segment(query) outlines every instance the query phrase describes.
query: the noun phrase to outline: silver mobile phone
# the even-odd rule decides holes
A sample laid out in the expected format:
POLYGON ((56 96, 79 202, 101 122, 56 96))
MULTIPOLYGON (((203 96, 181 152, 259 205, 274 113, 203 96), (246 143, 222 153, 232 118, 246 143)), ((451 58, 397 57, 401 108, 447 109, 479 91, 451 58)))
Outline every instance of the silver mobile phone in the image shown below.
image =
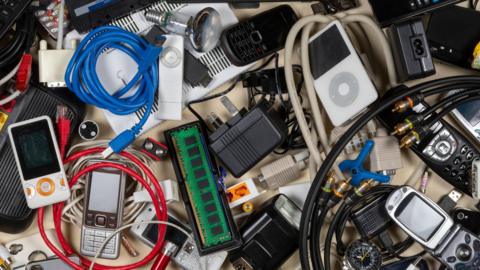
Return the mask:
POLYGON ((423 194, 408 186, 397 188, 388 198, 385 206, 388 213, 395 223, 400 227, 410 236, 425 247, 427 251, 433 255, 449 269, 453 270, 457 270, 461 269, 468 270, 480 269, 480 238, 459 225, 455 225, 453 220, 445 211, 423 194))
MULTIPOLYGON (((115 168, 102 168, 93 171, 88 174, 85 188, 84 211, 81 241, 81 254, 88 256, 94 256, 99 249, 106 238, 112 235, 115 230, 119 228, 122 224, 126 176, 124 172, 115 168)), ((121 236, 116 234, 108 243, 100 254, 100 258, 110 259, 114 259, 118 258, 120 249, 121 236)), ((101 160, 94 160, 90 164, 99 162, 101 160)), ((113 162, 120 164, 124 165, 119 162, 113 162)))
POLYGON ((441 208, 427 197, 409 186, 403 186, 392 193, 387 200, 386 205, 387 212, 394 221, 409 235, 418 242, 427 248, 433 250, 438 247, 451 230, 454 225, 453 219, 441 208))

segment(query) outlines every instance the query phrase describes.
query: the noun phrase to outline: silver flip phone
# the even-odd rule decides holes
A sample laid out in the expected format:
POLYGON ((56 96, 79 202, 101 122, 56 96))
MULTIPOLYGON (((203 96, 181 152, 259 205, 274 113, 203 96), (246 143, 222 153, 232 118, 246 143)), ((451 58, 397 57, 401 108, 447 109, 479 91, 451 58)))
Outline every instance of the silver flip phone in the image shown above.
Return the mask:
MULTIPOLYGON (((85 187, 84 212, 81 241, 81 254, 88 256, 94 256, 100 248, 105 240, 115 232, 122 224, 126 176, 124 172, 115 168, 107 168, 96 169, 88 175, 85 187)), ((120 249, 121 236, 117 233, 107 244, 100 254, 100 258, 109 259, 114 259, 118 258, 120 249)), ((101 160, 94 160, 90 164, 101 162, 101 160)), ((114 163, 123 164, 118 162, 112 162, 114 163)))

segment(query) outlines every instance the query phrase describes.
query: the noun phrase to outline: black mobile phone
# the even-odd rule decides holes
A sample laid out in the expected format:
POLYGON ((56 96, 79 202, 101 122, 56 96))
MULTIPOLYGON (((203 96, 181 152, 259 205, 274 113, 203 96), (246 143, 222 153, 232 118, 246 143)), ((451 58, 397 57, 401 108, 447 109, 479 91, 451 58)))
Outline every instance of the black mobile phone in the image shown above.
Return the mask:
MULTIPOLYGON (((421 141, 410 148, 421 159, 439 176, 458 189, 472 197, 471 184, 470 186, 472 162, 480 156, 477 146, 473 144, 461 133, 455 128, 442 119, 431 127, 432 131, 421 141)), ((383 125, 391 132, 395 124, 399 123, 409 115, 413 113, 422 111, 429 106, 425 103, 421 103, 412 110, 402 113, 393 113, 390 108, 386 109, 378 118, 383 125)), ((405 90, 402 85, 389 91, 391 93, 405 90)), ((385 96, 389 96, 388 92, 385 96)))
POLYGON ((224 30, 221 37, 221 46, 230 62, 237 66, 243 66, 254 62, 283 48, 285 44, 287 36, 291 28, 298 19, 292 8, 288 5, 282 5, 256 15, 247 20, 232 26, 224 30))
POLYGON ((480 212, 471 210, 470 209, 458 208, 459 209, 454 209, 451 215, 454 221, 469 230, 473 233, 477 235, 480 235, 480 226, 477 225, 480 224, 480 212))

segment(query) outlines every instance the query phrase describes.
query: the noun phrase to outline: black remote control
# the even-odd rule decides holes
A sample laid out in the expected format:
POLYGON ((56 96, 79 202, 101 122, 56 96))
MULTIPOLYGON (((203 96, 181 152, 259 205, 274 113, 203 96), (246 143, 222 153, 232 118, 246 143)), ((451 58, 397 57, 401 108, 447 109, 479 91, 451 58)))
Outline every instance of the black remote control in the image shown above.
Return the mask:
MULTIPOLYGON (((435 173, 459 190, 470 196, 472 195, 470 184, 472 161, 476 159, 480 156, 478 149, 461 133, 445 121, 441 120, 432 126, 433 131, 429 134, 417 144, 409 148, 418 155, 435 173)), ((402 121, 410 114, 414 113, 414 111, 409 111, 405 113, 395 113, 391 112, 391 107, 382 113, 378 119, 391 133, 393 130, 393 126, 402 121)), ((428 104, 419 104, 414 109, 418 112, 428 107, 428 104)), ((396 91, 402 89, 394 89, 396 91)))
POLYGON ((17 19, 20 17, 31 2, 31 0, 0 0, 0 38, 4 36, 6 32, 10 29, 17 19))
POLYGON ((277 51, 283 48, 290 29, 298 19, 295 13, 291 7, 287 5, 282 5, 254 16, 247 20, 232 26, 224 30, 221 37, 221 45, 231 63, 237 66, 243 66, 252 63, 277 51))

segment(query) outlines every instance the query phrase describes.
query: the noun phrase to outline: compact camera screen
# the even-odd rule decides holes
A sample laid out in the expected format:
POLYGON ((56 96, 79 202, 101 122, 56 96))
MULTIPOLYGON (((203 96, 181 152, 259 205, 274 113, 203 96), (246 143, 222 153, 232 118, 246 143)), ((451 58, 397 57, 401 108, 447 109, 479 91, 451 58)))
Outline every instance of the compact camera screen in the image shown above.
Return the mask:
POLYGON ((93 171, 90 186, 90 196, 89 200, 88 209, 92 211, 110 213, 117 213, 118 205, 118 195, 120 187, 121 187, 120 174, 116 174, 109 172, 108 173, 97 171, 93 171))
POLYGON ((429 241, 430 239, 444 222, 445 218, 439 213, 429 205, 421 198, 415 194, 412 193, 404 200, 395 213, 395 217, 405 226, 408 228, 415 234, 424 241, 429 241))

